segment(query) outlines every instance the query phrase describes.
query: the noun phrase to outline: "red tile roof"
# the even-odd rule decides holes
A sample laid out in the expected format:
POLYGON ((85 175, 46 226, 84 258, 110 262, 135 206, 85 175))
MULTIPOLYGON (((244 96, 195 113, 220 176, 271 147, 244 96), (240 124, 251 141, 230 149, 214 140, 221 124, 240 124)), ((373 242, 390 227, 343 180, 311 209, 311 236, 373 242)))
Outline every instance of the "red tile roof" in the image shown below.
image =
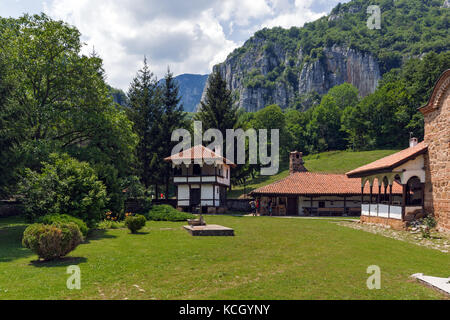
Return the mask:
POLYGON ((415 146, 401 151, 386 157, 353 170, 347 173, 347 176, 353 178, 361 177, 371 175, 380 172, 390 172, 396 167, 406 162, 427 151, 427 146, 423 141, 415 146))
POLYGON ((192 148, 171 156, 164 159, 164 161, 173 161, 175 160, 180 161, 189 159, 190 160, 197 160, 201 159, 206 160, 219 160, 233 167, 237 166, 233 162, 222 156, 216 153, 210 149, 205 147, 202 145, 197 145, 192 148))
MULTIPOLYGON (((351 179, 343 174, 329 174, 305 172, 297 172, 281 180, 266 186, 257 189, 250 193, 253 195, 334 195, 356 195, 361 194, 361 179, 351 179)), ((397 194, 401 194, 402 192, 401 186, 394 182, 393 189, 393 193, 397 194)), ((373 191, 374 193, 378 192, 378 185, 375 179, 373 186, 373 191)), ((370 194, 370 188, 366 187, 364 191, 366 194, 370 194)))

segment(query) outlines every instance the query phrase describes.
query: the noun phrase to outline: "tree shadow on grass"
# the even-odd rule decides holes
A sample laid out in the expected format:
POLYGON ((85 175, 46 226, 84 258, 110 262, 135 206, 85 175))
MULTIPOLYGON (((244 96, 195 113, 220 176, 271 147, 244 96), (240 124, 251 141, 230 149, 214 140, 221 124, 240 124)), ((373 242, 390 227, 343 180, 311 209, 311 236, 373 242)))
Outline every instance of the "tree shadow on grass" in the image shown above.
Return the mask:
POLYGON ((59 267, 69 266, 73 265, 77 265, 81 263, 87 262, 87 258, 81 257, 63 257, 63 258, 52 260, 51 261, 35 260, 30 262, 30 265, 36 267, 40 268, 59 267))
POLYGON ((113 239, 115 238, 117 238, 117 236, 106 233, 108 232, 108 230, 100 229, 96 229, 91 231, 90 231, 86 239, 83 244, 89 244, 91 240, 113 239))
POLYGON ((22 244, 22 239, 23 233, 27 226, 25 225, 18 225, 16 226, 11 226, 0 228, 0 263, 4 262, 8 262, 19 259, 27 257, 33 255, 33 254, 30 250, 23 247, 22 244))
POLYGON ((128 233, 131 235, 147 235, 151 232, 136 232, 134 233, 128 233))

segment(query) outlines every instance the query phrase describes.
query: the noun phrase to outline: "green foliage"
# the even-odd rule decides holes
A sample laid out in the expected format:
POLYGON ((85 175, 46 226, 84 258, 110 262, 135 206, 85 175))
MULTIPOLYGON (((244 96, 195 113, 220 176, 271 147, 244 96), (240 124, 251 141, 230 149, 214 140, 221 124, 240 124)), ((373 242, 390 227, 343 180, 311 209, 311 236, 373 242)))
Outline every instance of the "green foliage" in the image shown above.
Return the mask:
POLYGON ((48 225, 55 224, 69 223, 71 222, 76 224, 85 238, 87 235, 89 230, 85 222, 82 220, 66 214, 49 214, 39 218, 37 221, 37 223, 48 225))
POLYGON ((125 227, 125 223, 123 222, 108 220, 104 220, 100 222, 99 222, 97 226, 97 229, 101 230, 116 229, 120 229, 124 227, 125 227))
MULTIPOLYGON (((82 45, 79 30, 61 21, 55 21, 44 14, 31 16, 27 14, 17 19, 0 19, 0 65, 6 66, 0 81, 0 87, 8 88, 8 98, 3 104, 0 100, 0 128, 2 139, 14 142, 6 149, 7 155, 1 160, 15 178, 26 168, 40 171, 42 162, 46 160, 51 152, 67 153, 81 161, 86 161, 93 165, 106 165, 113 166, 121 177, 129 174, 137 138, 132 131, 132 125, 126 115, 123 107, 113 103, 105 78, 102 61, 94 52, 89 57, 81 54, 82 45)), ((8 184, 15 186, 17 179, 1 179, 0 185, 8 184)))
POLYGON ((134 132, 139 138, 139 142, 136 149, 137 159, 135 167, 135 171, 140 178, 147 189, 152 185, 157 183, 161 178, 162 166, 160 159, 166 157, 162 153, 161 146, 168 141, 161 141, 161 126, 163 115, 163 105, 161 88, 158 87, 156 79, 150 69, 145 58, 143 68, 138 71, 138 75, 133 79, 128 92, 129 106, 128 113, 129 117, 134 123, 133 128, 134 132))
POLYGON ((48 162, 43 162, 43 167, 41 172, 32 171, 27 168, 26 173, 20 185, 20 193, 24 196, 23 201, 27 218, 34 221, 40 217, 49 214, 57 214, 62 212, 80 219, 87 223, 88 227, 92 227, 102 218, 105 211, 105 206, 108 200, 105 187, 103 183, 99 181, 96 172, 85 162, 80 162, 70 157, 66 154, 62 155, 54 154, 50 154, 48 162))
POLYGON ((237 107, 233 105, 231 91, 227 89, 227 85, 226 82, 218 71, 215 71, 210 77, 206 95, 205 102, 201 102, 201 110, 195 115, 194 120, 201 121, 203 124, 203 130, 207 130, 211 128, 217 129, 221 131, 223 136, 226 137, 226 130, 235 128, 238 120, 237 107))
MULTIPOLYGON (((171 72, 169 68, 163 81, 162 90, 163 112, 161 124, 161 133, 160 138, 162 142, 161 148, 162 158, 169 156, 177 142, 172 142, 172 133, 178 129, 184 129, 188 127, 188 123, 185 119, 185 115, 183 112, 183 107, 180 103, 181 99, 179 95, 179 87, 171 72)), ((169 188, 172 171, 171 163, 167 162, 163 162, 161 171, 162 171, 161 180, 165 185, 165 192, 167 198, 169 195, 169 188)))
POLYGON ((125 220, 125 224, 127 227, 131 232, 132 233, 136 233, 145 226, 146 222, 146 218, 142 215, 137 215, 133 216, 128 216, 125 220))
POLYGON ((171 206, 169 205, 157 205, 152 208, 149 212, 147 216, 147 219, 151 221, 170 221, 174 222, 181 221, 185 221, 188 219, 192 219, 196 218, 192 214, 178 211, 171 206))
MULTIPOLYGON (((287 29, 277 27, 269 29, 265 28, 255 33, 242 47, 235 50, 228 58, 237 65, 247 66, 249 60, 257 56, 264 56, 264 61, 270 61, 266 70, 266 64, 259 64, 258 68, 254 68, 243 76, 243 86, 254 88, 265 88, 271 90, 283 82, 288 83, 294 92, 298 92, 298 81, 304 65, 324 58, 324 49, 336 46, 351 48, 363 53, 369 53, 376 59, 379 64, 382 74, 401 66, 412 57, 419 57, 431 52, 439 53, 448 51, 450 43, 449 27, 450 15, 450 10, 442 7, 443 1, 439 0, 432 1, 414 0, 353 0, 343 4, 338 4, 332 11, 330 15, 309 23, 300 28, 294 27, 287 29), (382 14, 381 30, 371 30, 366 27, 369 16, 366 9, 371 5, 380 5, 382 14)), ((298 102, 290 105, 298 107, 298 102)), ((295 99, 302 99, 299 95, 295 99)), ((272 90, 270 94, 276 94, 272 90)))
POLYGON ((41 224, 34 224, 28 227, 24 232, 22 242, 23 246, 30 249, 41 258, 47 261, 57 259, 65 256, 76 248, 80 244, 83 242, 83 237, 78 227, 75 223, 69 222, 71 223, 57 223, 49 225, 41 224))

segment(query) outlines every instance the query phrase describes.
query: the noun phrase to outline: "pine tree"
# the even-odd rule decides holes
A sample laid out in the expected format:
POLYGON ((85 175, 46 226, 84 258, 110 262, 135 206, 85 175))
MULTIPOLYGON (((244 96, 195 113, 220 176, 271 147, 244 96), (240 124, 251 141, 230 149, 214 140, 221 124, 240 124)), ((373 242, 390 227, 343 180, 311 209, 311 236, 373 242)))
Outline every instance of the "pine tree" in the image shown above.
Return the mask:
POLYGON ((210 77, 205 100, 201 102, 201 107, 199 111, 195 116, 195 120, 202 121, 203 126, 203 130, 207 130, 213 128, 220 130, 225 138, 227 129, 234 129, 238 121, 237 106, 233 105, 233 101, 231 91, 227 89, 226 82, 221 76, 219 72, 215 71, 210 77))
POLYGON ((134 124, 134 132, 138 135, 140 140, 136 149, 137 157, 136 171, 145 187, 148 188, 153 184, 155 187, 155 194, 158 193, 157 187, 162 171, 161 159, 163 155, 161 145, 161 127, 163 111, 161 90, 158 87, 156 78, 150 70, 145 57, 143 67, 138 73, 131 84, 128 92, 129 106, 129 116, 134 124))
MULTIPOLYGON (((162 129, 161 136, 163 140, 162 144, 164 152, 163 151, 165 157, 170 155, 173 148, 177 142, 171 142, 171 135, 174 130, 187 127, 187 124, 185 119, 185 115, 183 111, 183 107, 180 103, 181 99, 179 95, 179 87, 174 78, 172 73, 169 68, 162 85, 163 112, 164 112, 162 119, 162 129)), ((168 198, 171 167, 170 163, 165 163, 165 170, 163 170, 163 177, 166 189, 166 196, 168 198)))

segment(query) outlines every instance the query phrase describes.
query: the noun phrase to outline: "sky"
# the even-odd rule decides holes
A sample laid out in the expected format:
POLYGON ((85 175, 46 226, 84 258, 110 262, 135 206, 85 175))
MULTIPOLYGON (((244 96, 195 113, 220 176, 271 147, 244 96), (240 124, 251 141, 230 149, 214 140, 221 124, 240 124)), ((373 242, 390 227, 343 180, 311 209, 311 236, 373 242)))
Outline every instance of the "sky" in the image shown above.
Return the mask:
POLYGON ((151 69, 158 78, 163 77, 169 66, 175 75, 186 73, 201 74, 209 74, 214 65, 224 61, 229 53, 240 46, 257 31, 265 27, 280 26, 286 28, 293 26, 302 26, 306 22, 313 21, 326 14, 339 2, 348 2, 348 0, 127 0, 0 0, 0 17, 18 17, 25 13, 31 14, 44 12, 54 19, 63 20, 79 29, 84 43, 83 53, 87 54, 95 50, 103 60, 108 83, 117 88, 126 90, 136 73, 142 66, 144 55, 148 59, 151 69))

